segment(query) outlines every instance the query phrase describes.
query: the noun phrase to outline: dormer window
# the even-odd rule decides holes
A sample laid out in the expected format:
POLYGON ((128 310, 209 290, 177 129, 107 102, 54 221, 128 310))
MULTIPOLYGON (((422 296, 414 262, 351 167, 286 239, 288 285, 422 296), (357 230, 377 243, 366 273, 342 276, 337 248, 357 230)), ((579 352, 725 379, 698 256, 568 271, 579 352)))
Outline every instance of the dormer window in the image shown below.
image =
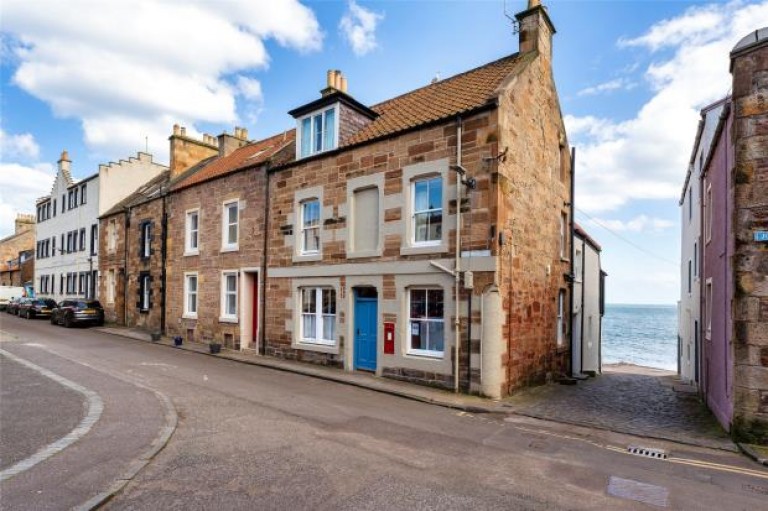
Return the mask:
POLYGON ((298 145, 300 149, 299 157, 304 158, 322 152, 335 149, 338 144, 337 105, 334 105, 329 108, 308 115, 298 119, 299 135, 298 145))

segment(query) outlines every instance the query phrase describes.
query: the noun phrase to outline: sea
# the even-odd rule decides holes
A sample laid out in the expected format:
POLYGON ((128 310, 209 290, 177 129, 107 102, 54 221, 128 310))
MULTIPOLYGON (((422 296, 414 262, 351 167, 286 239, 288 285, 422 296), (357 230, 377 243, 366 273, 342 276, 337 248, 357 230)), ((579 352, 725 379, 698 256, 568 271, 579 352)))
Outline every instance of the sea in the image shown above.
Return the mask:
POLYGON ((606 304, 605 313, 603 318, 602 355, 603 364, 627 363, 675 371, 677 367, 677 307, 673 305, 630 305, 606 304))

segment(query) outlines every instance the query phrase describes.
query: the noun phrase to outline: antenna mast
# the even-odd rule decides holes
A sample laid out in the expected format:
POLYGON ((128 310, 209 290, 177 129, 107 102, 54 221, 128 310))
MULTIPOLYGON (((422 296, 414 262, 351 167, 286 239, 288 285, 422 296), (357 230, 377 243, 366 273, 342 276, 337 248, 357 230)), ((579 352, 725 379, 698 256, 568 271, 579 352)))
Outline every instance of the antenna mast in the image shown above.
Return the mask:
POLYGON ((510 14, 507 10, 507 0, 503 0, 503 14, 509 21, 512 26, 512 34, 515 35, 519 33, 520 29, 518 20, 510 14))

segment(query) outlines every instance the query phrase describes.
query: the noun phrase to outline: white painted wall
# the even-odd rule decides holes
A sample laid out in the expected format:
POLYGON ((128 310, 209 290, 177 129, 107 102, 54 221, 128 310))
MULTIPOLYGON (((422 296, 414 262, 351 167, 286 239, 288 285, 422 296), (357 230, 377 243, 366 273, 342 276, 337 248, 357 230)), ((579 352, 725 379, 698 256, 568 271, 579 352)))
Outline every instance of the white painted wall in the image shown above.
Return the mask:
MULTIPOLYGON (((98 269, 98 233, 94 245, 96 255, 92 255, 91 227, 98 224, 98 217, 110 209, 142 185, 162 172, 166 167, 152 162, 151 155, 139 153, 137 157, 106 165, 100 165, 98 174, 77 182, 71 178, 69 161, 60 161, 57 173, 50 196, 45 200, 56 201, 56 214, 47 219, 36 224, 36 241, 56 238, 56 251, 48 257, 38 258, 35 265, 35 289, 41 296, 50 297, 57 301, 69 297, 85 297, 85 293, 67 293, 66 284, 66 274, 86 272, 98 269), (79 232, 81 228, 85 228, 86 236, 85 249, 80 251, 78 238, 77 250, 66 254, 66 234, 71 231, 79 232), (84 184, 88 188, 85 205, 79 199, 76 207, 62 209, 62 196, 68 205, 68 192, 75 187, 81 188, 84 184), (41 278, 44 275, 51 275, 53 280, 53 290, 46 293, 40 293, 41 278), (60 283, 62 274, 65 278, 63 291, 60 283), (64 246, 61 238, 64 233, 64 246)), ((98 299, 98 282, 95 287, 98 299)))
POLYGON ((702 169, 711 145, 718 119, 722 111, 722 104, 702 112, 703 128, 692 156, 692 160, 689 170, 690 175, 680 203, 681 221, 681 264, 680 268, 681 282, 678 322, 678 334, 680 341, 680 356, 679 363, 681 380, 690 383, 696 383, 696 354, 701 352, 700 339, 697 333, 697 325, 700 326, 700 283, 701 265, 700 254, 702 229, 700 215, 701 201, 700 178, 702 169), (690 292, 688 285, 689 261, 691 266, 690 292))
POLYGON ((601 272, 600 251, 584 239, 580 234, 576 233, 574 237, 573 247, 574 269, 572 339, 572 375, 577 376, 589 371, 597 373, 601 373, 601 331, 602 317, 600 311, 600 278, 601 272))

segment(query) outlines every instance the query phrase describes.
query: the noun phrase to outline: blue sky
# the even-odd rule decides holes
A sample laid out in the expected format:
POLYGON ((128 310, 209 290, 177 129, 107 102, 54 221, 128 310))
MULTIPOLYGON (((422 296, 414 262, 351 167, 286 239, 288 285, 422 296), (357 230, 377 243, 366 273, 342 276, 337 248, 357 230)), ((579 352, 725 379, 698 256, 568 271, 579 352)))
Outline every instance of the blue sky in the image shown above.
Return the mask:
MULTIPOLYGON (((370 105, 428 83, 437 74, 447 77, 517 51, 517 38, 504 14, 504 1, 299 2, 294 0, 176 2, 169 0, 124 2, 4 0, 0 54, 0 143, 0 237, 9 234, 16 211, 33 211, 34 198, 49 192, 55 162, 63 148, 69 150, 76 178, 95 173, 97 164, 130 156, 147 145, 157 160, 167 161, 167 138, 174 122, 181 122, 192 132, 217 134, 238 124, 249 128, 250 138, 260 138, 293 126, 287 111, 317 97, 329 68, 341 69, 348 79, 350 94, 370 105)), ((768 0, 723 2, 554 0, 545 2, 558 32, 554 42, 555 75, 571 143, 577 147, 577 218, 604 247, 603 264, 609 275, 608 301, 618 303, 675 303, 679 293, 679 214, 677 202, 696 128, 697 110, 729 92, 728 51, 745 33, 768 24, 768 0)), ((526 0, 506 0, 509 15, 525 8, 526 0)))

